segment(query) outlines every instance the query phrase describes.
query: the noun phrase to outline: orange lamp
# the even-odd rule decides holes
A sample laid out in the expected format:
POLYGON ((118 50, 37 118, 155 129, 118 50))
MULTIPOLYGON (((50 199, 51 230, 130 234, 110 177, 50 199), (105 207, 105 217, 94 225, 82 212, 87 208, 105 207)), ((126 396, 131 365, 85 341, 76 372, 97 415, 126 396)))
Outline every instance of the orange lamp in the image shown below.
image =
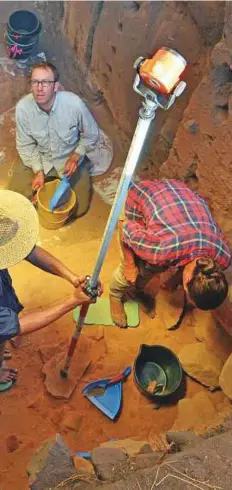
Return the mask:
POLYGON ((172 49, 163 47, 164 48, 159 49, 155 55, 151 59, 147 59, 140 64, 139 71, 140 76, 144 83, 154 89, 165 94, 170 94, 173 89, 178 83, 180 81, 180 77, 184 71, 187 64, 186 60, 178 53, 172 49))

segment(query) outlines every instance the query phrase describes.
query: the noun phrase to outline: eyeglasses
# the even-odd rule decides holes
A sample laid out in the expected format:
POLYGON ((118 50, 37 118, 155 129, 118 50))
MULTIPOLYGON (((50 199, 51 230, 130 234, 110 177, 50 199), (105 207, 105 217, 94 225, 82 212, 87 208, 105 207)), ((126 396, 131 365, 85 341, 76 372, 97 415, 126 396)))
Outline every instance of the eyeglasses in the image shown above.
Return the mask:
POLYGON ((30 81, 31 86, 33 86, 33 87, 41 85, 44 89, 44 87, 48 87, 52 84, 56 83, 56 80, 38 80, 34 79, 30 81))

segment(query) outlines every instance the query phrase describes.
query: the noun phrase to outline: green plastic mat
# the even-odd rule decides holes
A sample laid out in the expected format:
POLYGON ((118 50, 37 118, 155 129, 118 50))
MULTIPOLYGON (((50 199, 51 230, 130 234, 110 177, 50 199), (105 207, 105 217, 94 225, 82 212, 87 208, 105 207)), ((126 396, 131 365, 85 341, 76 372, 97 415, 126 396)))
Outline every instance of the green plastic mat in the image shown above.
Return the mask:
MULTIPOLYGON (((110 309, 110 302, 108 298, 99 298, 97 303, 90 305, 87 315, 85 319, 85 324, 89 325, 96 324, 94 325, 115 326, 111 316, 110 309)), ((125 313, 126 311, 128 327, 134 328, 138 326, 140 321, 139 314, 139 307, 137 302, 133 301, 129 301, 124 303, 125 313)), ((78 321, 80 308, 81 307, 77 307, 73 312, 73 318, 76 323, 78 321)))

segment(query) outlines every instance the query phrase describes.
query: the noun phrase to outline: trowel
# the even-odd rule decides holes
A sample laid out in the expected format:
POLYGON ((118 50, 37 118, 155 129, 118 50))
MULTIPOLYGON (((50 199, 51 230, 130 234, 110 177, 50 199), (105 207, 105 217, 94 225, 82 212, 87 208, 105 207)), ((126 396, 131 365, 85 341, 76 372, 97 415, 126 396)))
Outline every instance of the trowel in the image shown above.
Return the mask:
MULTIPOLYGON (((72 188, 80 178, 79 172, 75 174, 68 178, 65 174, 62 177, 60 183, 57 188, 49 203, 49 208, 52 212, 61 207, 69 201, 71 194, 71 190, 72 188)), ((79 159, 78 163, 78 167, 79 169, 83 166, 85 159, 85 155, 84 155, 79 159)))
POLYGON ((122 382, 130 375, 131 371, 131 367, 129 365, 123 372, 113 377, 99 380, 92 382, 85 386, 82 392, 86 398, 87 398, 100 410, 107 416, 112 420, 114 420, 120 411, 122 398, 122 382))
POLYGON ((71 188, 70 183, 68 178, 64 175, 61 180, 61 181, 56 190, 56 191, 51 199, 49 203, 49 209, 52 211, 64 205, 70 198, 71 192, 71 188))

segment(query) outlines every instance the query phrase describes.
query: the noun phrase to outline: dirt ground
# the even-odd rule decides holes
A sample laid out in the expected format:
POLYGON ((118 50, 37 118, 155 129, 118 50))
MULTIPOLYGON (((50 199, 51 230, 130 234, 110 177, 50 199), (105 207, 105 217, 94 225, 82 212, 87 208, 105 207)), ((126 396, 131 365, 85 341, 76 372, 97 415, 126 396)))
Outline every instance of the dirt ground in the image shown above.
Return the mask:
MULTIPOLYGON (((0 490, 24 490, 28 488, 26 466, 36 448, 46 439, 59 431, 74 452, 91 450, 101 442, 114 438, 136 437, 138 439, 148 439, 150 432, 159 433, 171 429, 177 416, 177 406, 164 407, 157 411, 153 410, 151 404, 138 392, 132 374, 123 387, 123 406, 121 415, 116 422, 112 422, 104 416, 81 395, 81 390, 88 381, 114 374, 134 362, 141 344, 162 344, 170 348, 177 354, 186 343, 195 342, 194 330, 191 324, 191 313, 187 315, 181 328, 174 332, 167 331, 164 322, 164 313, 168 315, 165 292, 160 292, 157 299, 157 316, 153 321, 144 313, 140 311, 140 327, 132 329, 122 330, 116 327, 84 327, 72 370, 85 358, 91 361, 90 367, 78 383, 77 388, 69 401, 57 400, 47 393, 44 384, 44 377, 41 371, 43 364, 39 349, 43 348, 55 352, 66 346, 71 336, 74 326, 71 313, 46 329, 23 338, 18 348, 11 347, 13 357, 9 364, 19 369, 19 378, 17 383, 10 391, 0 395, 0 413, 1 417, 0 440, 0 490), (75 432, 65 428, 63 423, 65 416, 70 410, 77 411, 79 415, 79 431, 75 432), (20 443, 18 449, 12 453, 7 450, 6 439, 14 434, 20 443)), ((95 191, 90 209, 87 215, 73 223, 56 231, 47 230, 40 228, 39 244, 52 253, 72 269, 80 274, 88 274, 93 270, 101 239, 110 209, 109 205, 95 191)), ((71 291, 70 285, 58 278, 49 275, 24 262, 10 270, 17 293, 26 310, 43 307, 63 297, 71 291)), ((1 133, 0 148, 3 153, 3 162, 0 167, 0 187, 6 187, 9 176, 17 162, 13 111, 9 111, 1 117, 1 133)), ((104 285, 104 296, 107 297, 111 275, 118 262, 119 257, 116 236, 113 237, 101 274, 101 279, 104 285)), ((217 413, 228 410, 228 404, 222 392, 209 394, 217 413)), ((191 398, 196 393, 204 390, 203 386, 187 378, 186 397, 191 398)), ((112 168, 106 177, 99 179, 98 185, 107 181, 123 161, 123 156, 118 148, 117 157, 112 168)))

